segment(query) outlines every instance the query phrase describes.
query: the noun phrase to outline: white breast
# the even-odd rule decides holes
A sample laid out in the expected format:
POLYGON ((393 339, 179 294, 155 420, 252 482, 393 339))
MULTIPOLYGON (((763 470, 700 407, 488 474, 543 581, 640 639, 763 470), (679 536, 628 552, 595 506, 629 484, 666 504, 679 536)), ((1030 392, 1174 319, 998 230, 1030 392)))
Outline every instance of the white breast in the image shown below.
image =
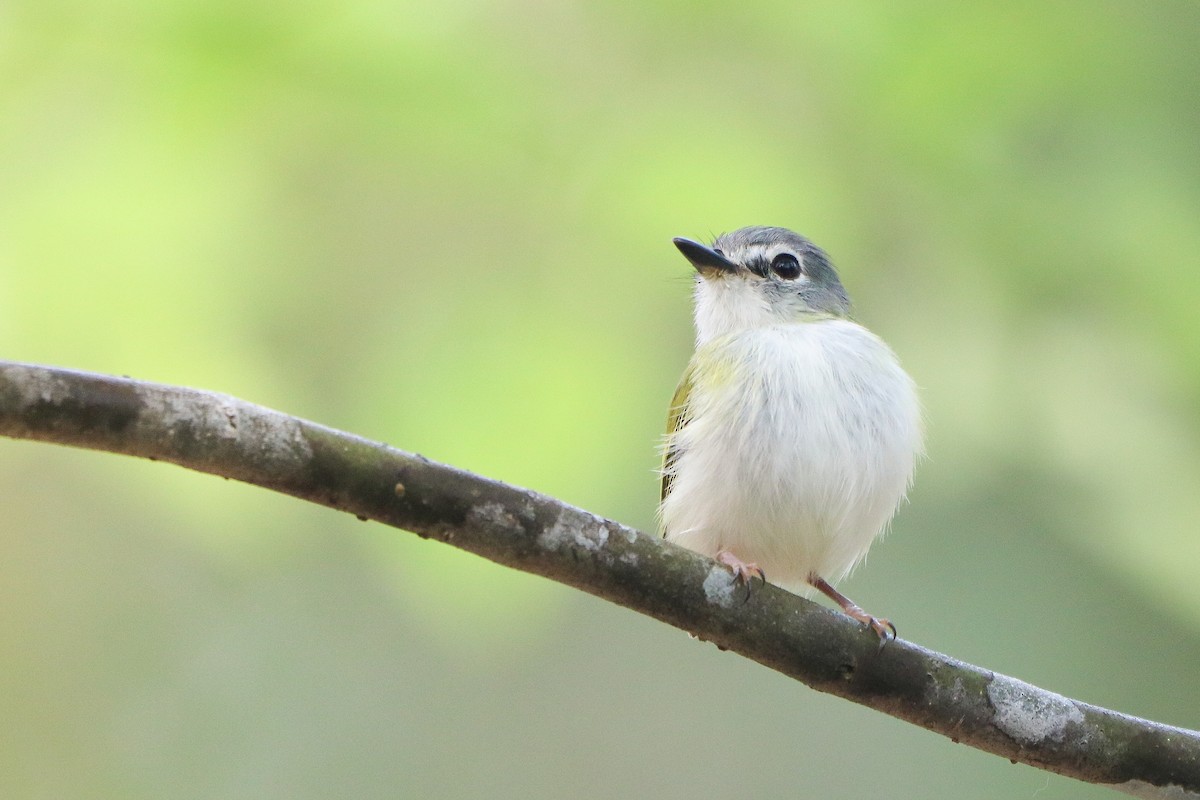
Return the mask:
POLYGON ((922 435, 916 390, 887 345, 864 328, 847 320, 827 319, 757 328, 709 340, 694 355, 695 370, 689 403, 690 422, 668 442, 679 453, 674 460, 672 490, 659 511, 666 536, 674 542, 712 556, 725 549, 745 562, 757 562, 772 583, 803 593, 810 573, 836 583, 862 559, 874 538, 882 533, 909 486, 922 435))

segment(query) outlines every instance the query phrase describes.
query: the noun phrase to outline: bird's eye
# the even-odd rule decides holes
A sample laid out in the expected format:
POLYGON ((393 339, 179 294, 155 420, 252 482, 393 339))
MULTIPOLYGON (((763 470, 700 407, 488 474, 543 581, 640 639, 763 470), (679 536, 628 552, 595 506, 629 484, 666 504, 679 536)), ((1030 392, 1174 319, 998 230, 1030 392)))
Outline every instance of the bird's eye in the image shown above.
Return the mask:
POLYGON ((781 253, 773 258, 771 264, 771 268, 774 273, 781 278, 787 280, 793 280, 799 277, 801 273, 801 267, 797 257, 789 253, 781 253))
POLYGON ((725 254, 722 249, 718 248, 713 248, 713 252, 720 256, 724 257, 726 255, 725 254))

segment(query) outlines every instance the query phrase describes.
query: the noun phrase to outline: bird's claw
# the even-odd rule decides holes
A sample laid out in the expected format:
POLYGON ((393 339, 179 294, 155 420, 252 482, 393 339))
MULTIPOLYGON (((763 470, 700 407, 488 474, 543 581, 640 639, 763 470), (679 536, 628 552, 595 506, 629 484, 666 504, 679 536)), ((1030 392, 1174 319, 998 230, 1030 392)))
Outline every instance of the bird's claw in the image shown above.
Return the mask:
POLYGON ((889 638, 893 639, 897 638, 897 631, 895 625, 889 620, 885 618, 879 618, 869 617, 867 623, 879 636, 881 646, 889 638))
POLYGON ((889 639, 893 640, 897 638, 897 631, 895 625, 889 620, 885 618, 877 618, 866 613, 860 609, 846 609, 847 614, 875 632, 879 638, 880 650, 889 639))
POLYGON ((716 555, 716 560, 723 565, 730 567, 736 580, 745 582, 754 576, 765 582, 765 576, 761 568, 755 563, 744 562, 727 550, 722 550, 716 555))
POLYGON ((849 616, 861 622, 875 632, 879 636, 881 648, 887 640, 897 638, 897 631, 895 625, 889 620, 885 618, 877 618, 868 614, 856 606, 851 608, 844 609, 849 616))
POLYGON ((720 550, 715 558, 718 562, 730 568, 735 583, 744 583, 747 588, 746 601, 751 596, 752 588, 751 580, 756 577, 762 582, 766 582, 765 575, 762 569, 755 563, 743 561, 727 550, 720 550))
POLYGON ((836 602, 848 616, 862 623, 871 629, 878 635, 880 647, 889 639, 897 639, 897 631, 895 625, 889 620, 885 618, 877 618, 867 613, 860 607, 835 589, 820 576, 814 574, 809 576, 808 582, 828 597, 836 602))

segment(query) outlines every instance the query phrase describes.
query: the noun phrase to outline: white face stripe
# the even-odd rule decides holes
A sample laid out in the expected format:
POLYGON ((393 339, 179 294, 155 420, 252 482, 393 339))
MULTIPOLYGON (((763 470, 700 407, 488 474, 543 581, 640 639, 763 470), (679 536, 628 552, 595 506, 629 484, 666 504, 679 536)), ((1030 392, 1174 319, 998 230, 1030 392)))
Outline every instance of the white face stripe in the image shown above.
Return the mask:
POLYGON ((726 257, 740 264, 749 263, 757 259, 766 264, 770 264, 778 254, 788 253, 796 257, 802 264, 805 260, 804 254, 785 242, 778 242, 767 245, 755 244, 744 246, 735 247, 732 252, 724 252, 726 257))

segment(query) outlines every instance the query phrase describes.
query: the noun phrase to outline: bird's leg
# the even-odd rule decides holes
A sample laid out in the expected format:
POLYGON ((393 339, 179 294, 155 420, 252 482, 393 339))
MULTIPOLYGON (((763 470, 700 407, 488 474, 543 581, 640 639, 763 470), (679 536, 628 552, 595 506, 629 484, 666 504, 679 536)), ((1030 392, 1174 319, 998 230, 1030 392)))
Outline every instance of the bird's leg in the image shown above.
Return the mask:
POLYGON ((886 640, 890 631, 891 638, 896 638, 897 633, 894 625, 885 618, 876 618, 870 615, 847 597, 839 592, 820 576, 811 573, 807 580, 811 585, 839 605, 847 615, 867 625, 876 632, 882 641, 886 640))

